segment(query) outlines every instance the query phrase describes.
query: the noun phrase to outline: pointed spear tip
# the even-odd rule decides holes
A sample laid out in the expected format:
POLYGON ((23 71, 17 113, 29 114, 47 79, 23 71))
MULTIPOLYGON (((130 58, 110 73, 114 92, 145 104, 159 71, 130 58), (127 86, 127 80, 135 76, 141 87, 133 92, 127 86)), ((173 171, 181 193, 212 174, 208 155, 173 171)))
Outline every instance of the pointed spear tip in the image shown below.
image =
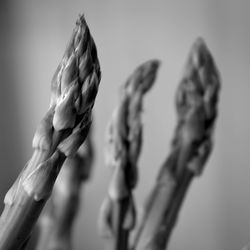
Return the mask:
POLYGON ((202 37, 198 37, 194 42, 191 48, 188 61, 188 64, 192 65, 197 68, 207 65, 209 67, 213 67, 215 71, 215 65, 214 60, 212 54, 208 48, 206 44, 204 39, 202 37))
POLYGON ((134 93, 138 91, 140 91, 143 93, 145 93, 151 88, 155 81, 157 74, 158 69, 160 65, 160 61, 156 59, 151 59, 139 65, 130 76, 126 82, 122 87, 122 89, 125 89, 127 93, 133 94, 134 93))
POLYGON ((77 28, 79 25, 80 27, 83 26, 87 26, 87 21, 86 23, 85 15, 82 13, 81 12, 78 16, 78 20, 77 18, 76 23, 77 28))

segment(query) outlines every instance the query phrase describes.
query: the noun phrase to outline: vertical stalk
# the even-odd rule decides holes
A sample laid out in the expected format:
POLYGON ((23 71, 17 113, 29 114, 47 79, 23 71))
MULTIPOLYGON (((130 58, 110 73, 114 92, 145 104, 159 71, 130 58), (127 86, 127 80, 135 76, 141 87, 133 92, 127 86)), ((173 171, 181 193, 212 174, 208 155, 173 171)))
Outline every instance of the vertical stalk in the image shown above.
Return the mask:
POLYGON ((111 250, 127 250, 130 232, 135 224, 135 210, 132 191, 135 187, 137 182, 137 163, 141 149, 142 135, 142 124, 141 119, 143 95, 150 89, 154 82, 159 64, 158 60, 151 60, 138 67, 128 79, 126 83, 122 86, 120 102, 118 106, 115 110, 108 128, 108 140, 106 156, 107 158, 107 164, 113 168, 113 172, 108 191, 108 198, 105 200, 101 209, 100 220, 100 227, 103 235, 110 239, 111 250))
POLYGON ((176 97, 176 105, 178 120, 173 140, 170 154, 160 171, 155 185, 147 202, 142 222, 135 234, 135 239, 132 243, 131 249, 140 250, 165 250, 170 239, 171 234, 176 223, 179 212, 189 186, 193 178, 200 175, 209 156, 212 149, 212 140, 214 124, 217 114, 217 109, 218 95, 220 87, 220 78, 212 57, 203 40, 199 37, 194 44, 189 55, 183 78, 180 83, 176 97))

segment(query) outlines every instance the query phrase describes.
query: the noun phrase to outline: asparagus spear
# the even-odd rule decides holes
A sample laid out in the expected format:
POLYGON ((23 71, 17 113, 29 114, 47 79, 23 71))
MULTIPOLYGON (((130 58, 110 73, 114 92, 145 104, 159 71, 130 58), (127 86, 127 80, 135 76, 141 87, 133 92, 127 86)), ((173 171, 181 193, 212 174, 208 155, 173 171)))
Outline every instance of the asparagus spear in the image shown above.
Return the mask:
POLYGON ((217 108, 218 94, 220 87, 220 78, 212 57, 203 40, 199 37, 193 45, 190 53, 188 59, 184 74, 177 91, 176 100, 176 105, 178 121, 173 140, 170 154, 160 170, 156 183, 147 202, 142 222, 136 234, 135 241, 132 245, 132 249, 141 250, 162 250, 166 249, 172 231, 177 219, 180 208, 191 181, 196 176, 200 175, 209 156, 212 149, 212 139, 214 124, 217 114, 217 108))
POLYGON ((85 141, 79 148, 76 154, 72 157, 67 158, 55 183, 51 197, 44 212, 39 220, 40 237, 36 250, 68 250, 72 249, 72 238, 71 236, 73 223, 77 213, 79 205, 81 192, 80 191, 82 184, 87 181, 90 175, 93 158, 93 147, 90 135, 90 132, 85 141))
POLYGON ((100 217, 100 227, 103 235, 112 239, 111 242, 111 249, 118 250, 123 250, 127 249, 129 233, 135 223, 135 211, 132 191, 136 184, 137 180, 137 163, 141 148, 142 138, 142 123, 141 119, 143 95, 150 89, 154 82, 159 64, 157 60, 152 60, 143 64, 136 69, 122 88, 120 102, 113 114, 112 119, 109 125, 107 150, 106 154, 107 158, 107 164, 113 168, 113 173, 108 192, 108 196, 102 205, 100 217))
POLYGON ((87 136, 91 121, 91 113, 97 93, 101 75, 96 48, 85 20, 83 16, 80 16, 77 22, 71 39, 67 47, 61 62, 57 69, 52 81, 51 90, 52 92, 50 106, 48 112, 40 123, 35 133, 32 145, 34 149, 33 155, 13 185, 7 193, 4 201, 5 205, 4 210, 0 218, 0 250, 15 250, 22 246, 27 239, 42 209, 50 195, 56 178, 65 159, 74 155, 87 136))

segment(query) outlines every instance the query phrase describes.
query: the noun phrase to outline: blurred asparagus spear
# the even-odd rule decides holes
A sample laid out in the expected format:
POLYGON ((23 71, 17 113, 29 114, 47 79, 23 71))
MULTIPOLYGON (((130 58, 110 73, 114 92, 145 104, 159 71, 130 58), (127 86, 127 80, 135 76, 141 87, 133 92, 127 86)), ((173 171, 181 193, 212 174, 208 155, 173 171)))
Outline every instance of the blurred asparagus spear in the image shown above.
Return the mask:
POLYGON ((108 131, 108 140, 106 156, 108 165, 113 168, 113 173, 108 192, 108 196, 105 200, 101 208, 100 219, 100 226, 102 235, 110 239, 111 244, 110 248, 116 250, 128 250, 128 239, 130 230, 134 227, 135 221, 135 210, 132 191, 136 184, 137 180, 137 163, 141 148, 142 138, 142 123, 141 119, 143 95, 150 89, 154 82, 159 64, 158 60, 152 60, 143 64, 134 71, 122 88, 120 102, 113 114, 108 131))
POLYGON ((74 155, 87 136, 91 121, 91 113, 97 93, 101 75, 100 68, 95 45, 85 20, 83 16, 80 16, 77 22, 71 39, 67 47, 61 62, 57 69, 52 81, 51 90, 51 100, 49 110, 39 125, 35 133, 32 144, 34 152, 31 158, 15 182, 6 195, 4 200, 5 206, 0 219, 0 250, 15 250, 20 248, 27 239, 42 209, 50 195, 56 178, 65 159, 74 155))
POLYGON ((72 250, 72 226, 77 213, 80 201, 81 185, 87 181, 90 176, 93 159, 93 147, 90 134, 90 132, 85 142, 79 147, 77 152, 74 156, 67 158, 55 183, 51 197, 46 207, 39 220, 39 228, 40 234, 38 243, 36 249, 39 250, 72 250))
POLYGON ((203 40, 199 37, 195 42, 190 52, 184 74, 177 91, 176 100, 176 105, 178 121, 173 140, 170 154, 160 170, 156 183, 147 202, 144 215, 139 229, 136 233, 135 241, 132 245, 132 249, 141 250, 162 250, 166 249, 172 231, 177 219, 180 208, 188 188, 193 177, 200 175, 209 156, 212 149, 212 138, 217 111, 218 94, 220 87, 220 78, 212 57, 203 40))

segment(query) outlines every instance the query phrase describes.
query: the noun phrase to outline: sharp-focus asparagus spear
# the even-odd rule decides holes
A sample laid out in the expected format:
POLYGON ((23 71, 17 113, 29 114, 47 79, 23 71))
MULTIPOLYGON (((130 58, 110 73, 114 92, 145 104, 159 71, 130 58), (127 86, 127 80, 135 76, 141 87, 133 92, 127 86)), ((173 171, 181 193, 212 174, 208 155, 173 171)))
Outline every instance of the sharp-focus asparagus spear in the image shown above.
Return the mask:
POLYGON ((78 210, 80 200, 81 188, 82 183, 87 181, 90 175, 93 159, 93 147, 90 135, 90 132, 84 143, 80 147, 74 156, 67 158, 55 183, 51 197, 46 207, 39 220, 39 228, 40 232, 39 241, 36 250, 72 250, 72 226, 78 210))
POLYGON ((107 164, 113 168, 113 175, 110 184, 107 198, 102 205, 100 217, 100 226, 103 235, 111 239, 111 249, 118 250, 127 250, 129 231, 134 227, 135 221, 135 212, 132 191, 136 184, 137 180, 137 161, 140 153, 142 140, 142 123, 141 119, 143 95, 150 89, 154 82, 159 64, 157 60, 152 60, 143 64, 136 69, 122 88, 121 93, 121 99, 119 104, 113 114, 112 119, 109 125, 107 150, 106 154, 107 158, 107 164))
POLYGON ((155 185, 145 207, 145 211, 142 222, 136 234, 132 249, 141 250, 165 250, 169 241, 170 235, 177 219, 178 213, 190 183, 193 177, 200 175, 209 156, 212 148, 212 138, 217 109, 218 94, 220 87, 220 78, 212 57, 203 40, 197 39, 192 48, 188 59, 183 78, 177 91, 176 102, 178 121, 173 140, 170 154, 160 171, 155 185))
POLYGON ((40 123, 34 135, 33 142, 34 153, 16 181, 5 196, 5 207, 0 219, 0 250, 16 250, 23 244, 29 235, 43 207, 50 195, 57 176, 66 157, 70 157, 74 155, 87 136, 91 121, 91 113, 97 93, 101 75, 96 48, 85 20, 83 16, 80 16, 77 22, 71 39, 60 64, 57 69, 52 81, 51 91, 52 91, 50 107, 44 118, 40 123))

